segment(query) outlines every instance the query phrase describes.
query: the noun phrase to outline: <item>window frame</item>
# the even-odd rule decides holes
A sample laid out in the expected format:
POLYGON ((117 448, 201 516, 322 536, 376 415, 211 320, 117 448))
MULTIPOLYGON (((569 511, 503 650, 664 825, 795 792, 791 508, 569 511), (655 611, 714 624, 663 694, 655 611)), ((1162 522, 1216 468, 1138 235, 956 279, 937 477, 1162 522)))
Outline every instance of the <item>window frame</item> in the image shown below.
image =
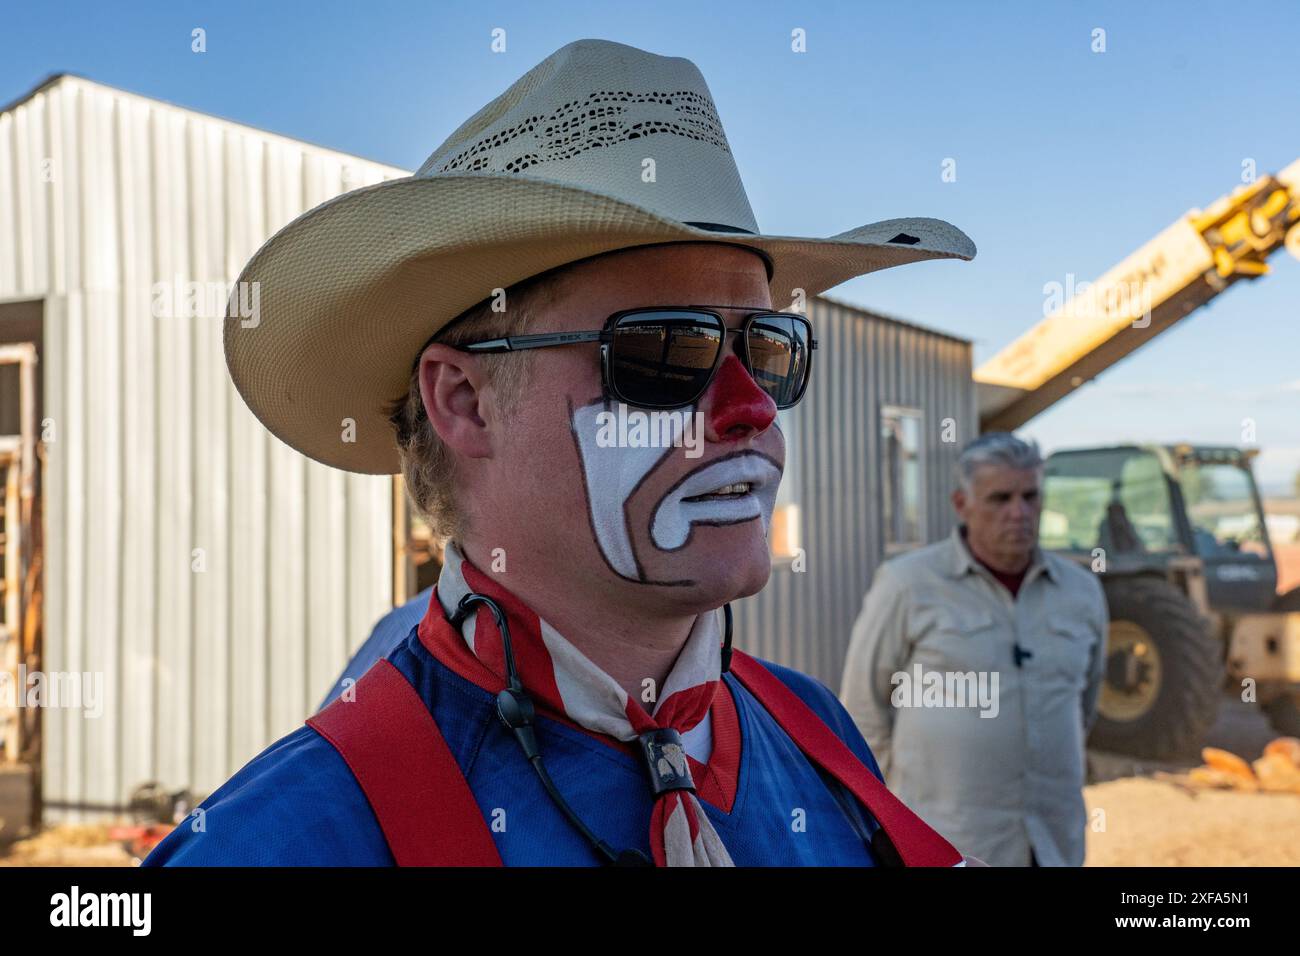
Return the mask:
POLYGON ((882 551, 886 557, 923 547, 928 540, 928 518, 925 499, 926 493, 926 475, 928 467, 924 427, 924 411, 920 407, 896 403, 884 403, 880 406, 877 422, 878 453, 877 458, 877 478, 880 491, 878 499, 882 551), (917 439, 915 457, 917 464, 917 533, 915 541, 890 542, 887 505, 889 486, 886 470, 887 457, 884 451, 884 426, 887 419, 892 417, 899 419, 911 418, 915 420, 917 429, 917 439))

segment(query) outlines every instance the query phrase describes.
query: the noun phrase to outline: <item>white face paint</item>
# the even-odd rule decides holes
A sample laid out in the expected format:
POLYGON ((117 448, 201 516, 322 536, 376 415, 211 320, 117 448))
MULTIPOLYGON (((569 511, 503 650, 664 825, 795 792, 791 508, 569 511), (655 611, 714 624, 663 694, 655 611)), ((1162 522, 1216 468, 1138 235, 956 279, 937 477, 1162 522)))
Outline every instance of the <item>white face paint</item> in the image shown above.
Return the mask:
MULTIPOLYGON (((650 537, 656 547, 672 551, 685 545, 694 524, 732 524, 760 518, 767 534, 782 470, 769 458, 756 452, 744 452, 708 463, 687 474, 655 507, 650 537), (690 501, 739 482, 751 485, 747 493, 690 501)), ((628 499, 655 468, 674 454, 676 448, 613 446, 599 440, 603 426, 600 416, 610 410, 604 399, 572 410, 571 422, 582 465, 591 520, 597 543, 610 566, 618 574, 630 580, 644 580, 634 549, 626 511, 628 499)), ((688 409, 693 420, 697 407, 688 409)))
POLYGON ((689 474, 668 493, 655 509, 652 530, 653 543, 662 550, 675 550, 683 546, 689 538, 692 524, 724 525, 761 518, 765 536, 768 531, 782 471, 767 457, 756 452, 743 452, 714 462, 689 474), (750 486, 746 493, 718 498, 699 498, 740 483, 750 486))
POLYGON ((641 579, 627 525, 624 505, 640 482, 671 449, 652 447, 623 447, 600 443, 599 436, 603 427, 599 416, 610 409, 602 399, 572 411, 572 428, 582 461, 589 509, 598 545, 611 567, 621 576, 634 580, 641 579))

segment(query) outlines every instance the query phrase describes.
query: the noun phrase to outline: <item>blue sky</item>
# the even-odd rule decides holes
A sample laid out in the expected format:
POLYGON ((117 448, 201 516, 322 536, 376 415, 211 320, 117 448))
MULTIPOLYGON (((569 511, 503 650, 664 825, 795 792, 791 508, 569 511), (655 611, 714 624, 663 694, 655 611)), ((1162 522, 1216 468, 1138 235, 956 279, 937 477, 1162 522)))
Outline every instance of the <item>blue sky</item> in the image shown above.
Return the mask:
MULTIPOLYGON (((1300 157, 1300 71, 1284 46, 1300 34, 1300 4, 1278 0, 1238 12, 1221 3, 695 2, 514 3, 372 2, 4 2, 0 40, 0 103, 20 95, 50 72, 73 71, 108 84, 414 170, 457 125, 557 47, 580 37, 603 37, 696 61, 710 84, 762 229, 773 234, 828 235, 874 220, 916 215, 946 218, 970 234, 980 250, 976 261, 916 264, 863 277, 833 291, 840 298, 970 338, 978 365, 1042 316, 1044 283, 1095 278, 1188 210, 1206 205, 1239 183, 1243 159, 1254 158, 1260 172, 1275 172, 1300 157), (490 52, 491 30, 506 29, 507 53, 490 52), (207 31, 207 53, 190 52, 190 31, 207 31), (807 53, 790 52, 794 28, 806 30, 807 53), (957 182, 942 182, 940 163, 957 160, 957 182), (1091 33, 1105 28, 1107 52, 1091 52, 1091 33)), ((1271 487, 1288 488, 1300 465, 1300 263, 1279 252, 1272 276, 1239 285, 1023 429, 1049 448, 1127 440, 1240 443, 1242 419, 1256 421, 1260 477, 1271 487)))

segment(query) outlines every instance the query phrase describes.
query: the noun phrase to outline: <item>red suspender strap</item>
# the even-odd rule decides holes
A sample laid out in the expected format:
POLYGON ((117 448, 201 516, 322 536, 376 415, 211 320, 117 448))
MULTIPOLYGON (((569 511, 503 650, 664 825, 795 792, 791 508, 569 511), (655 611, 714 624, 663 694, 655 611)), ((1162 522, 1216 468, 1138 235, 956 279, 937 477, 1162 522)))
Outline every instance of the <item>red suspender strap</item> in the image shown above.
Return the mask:
POLYGON ((770 671, 755 659, 739 651, 733 651, 730 670, 759 701, 807 756, 842 783, 867 809, 882 827, 906 866, 953 866, 962 861, 961 854, 900 801, 881 783, 811 708, 770 671))
POLYGON ((498 866, 503 865, 486 823, 465 778, 427 707, 405 677, 388 660, 380 660, 358 680, 352 702, 339 698, 306 722, 339 751, 368 799, 398 866, 498 866))

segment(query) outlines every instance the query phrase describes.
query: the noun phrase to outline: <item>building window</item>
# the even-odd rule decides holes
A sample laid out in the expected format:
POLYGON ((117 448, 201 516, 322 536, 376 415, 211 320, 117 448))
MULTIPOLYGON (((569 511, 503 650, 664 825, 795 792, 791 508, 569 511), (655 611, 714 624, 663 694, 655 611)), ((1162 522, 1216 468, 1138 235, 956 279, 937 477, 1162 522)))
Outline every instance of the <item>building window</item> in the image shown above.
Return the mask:
POLYGON ((925 540, 924 517, 922 504, 923 484, 921 452, 921 412, 917 409, 894 406, 884 406, 881 413, 880 450, 882 521, 884 546, 886 554, 922 545, 925 540))

